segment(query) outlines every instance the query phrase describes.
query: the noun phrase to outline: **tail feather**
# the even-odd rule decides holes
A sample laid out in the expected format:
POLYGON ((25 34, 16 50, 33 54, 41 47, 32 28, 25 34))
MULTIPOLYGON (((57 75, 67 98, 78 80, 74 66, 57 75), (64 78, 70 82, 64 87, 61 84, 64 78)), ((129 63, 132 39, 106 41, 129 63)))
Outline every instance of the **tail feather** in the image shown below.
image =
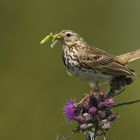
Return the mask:
POLYGON ((117 61, 119 61, 121 63, 126 65, 127 63, 131 62, 140 58, 140 49, 137 49, 137 50, 124 54, 117 56, 116 57, 117 61))

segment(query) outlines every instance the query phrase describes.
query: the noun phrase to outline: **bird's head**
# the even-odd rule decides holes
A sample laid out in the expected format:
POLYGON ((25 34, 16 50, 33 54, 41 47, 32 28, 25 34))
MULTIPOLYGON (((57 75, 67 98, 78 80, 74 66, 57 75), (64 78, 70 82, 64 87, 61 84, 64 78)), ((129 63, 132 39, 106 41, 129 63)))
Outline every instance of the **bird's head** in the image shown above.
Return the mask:
POLYGON ((82 41, 84 40, 75 32, 71 30, 63 30, 55 34, 52 34, 52 33, 45 38, 41 41, 41 44, 43 44, 48 41, 48 39, 52 38, 50 39, 52 39, 52 43, 53 45, 52 46, 57 43, 53 43, 59 41, 60 41, 64 44, 69 46, 73 45, 77 43, 77 44, 81 42, 82 41))
POLYGON ((71 30, 63 30, 54 35, 54 39, 55 38, 61 41, 65 44, 67 45, 71 45, 76 43, 81 40, 81 37, 75 32, 71 30))

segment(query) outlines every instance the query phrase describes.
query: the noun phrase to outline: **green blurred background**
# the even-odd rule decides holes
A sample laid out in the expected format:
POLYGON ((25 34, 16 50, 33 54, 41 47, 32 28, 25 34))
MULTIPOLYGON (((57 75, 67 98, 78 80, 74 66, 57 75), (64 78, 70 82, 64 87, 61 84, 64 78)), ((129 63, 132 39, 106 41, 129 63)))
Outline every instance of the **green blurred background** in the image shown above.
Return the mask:
MULTIPOLYGON (((55 140, 57 134, 65 134, 71 131, 74 125, 67 125, 67 124, 63 115, 63 106, 68 98, 74 98, 78 100, 86 93, 89 91, 89 86, 85 83, 74 77, 67 76, 61 60, 61 53, 62 49, 59 46, 53 49, 45 48, 39 44, 41 39, 51 32, 56 32, 65 29, 70 29, 74 30, 80 34, 90 43, 113 54, 120 54, 140 48, 140 0, 91 0, 87 1, 83 0, 58 0, 10 0, 0 0, 0 74, 1 72, 0 81, 0 140, 55 140)), ((113 123, 113 127, 108 134, 110 140, 132 140, 140 139, 140 104, 136 104, 134 105, 116 109, 120 116, 117 121, 113 123)), ((140 98, 139 90, 140 78, 137 78, 133 84, 126 88, 128 89, 115 99, 119 102, 132 100, 140 98)), ((140 74, 140 60, 129 65, 133 68, 140 74)), ((75 140, 83 140, 83 135, 76 135, 75 137, 69 138, 75 140)))

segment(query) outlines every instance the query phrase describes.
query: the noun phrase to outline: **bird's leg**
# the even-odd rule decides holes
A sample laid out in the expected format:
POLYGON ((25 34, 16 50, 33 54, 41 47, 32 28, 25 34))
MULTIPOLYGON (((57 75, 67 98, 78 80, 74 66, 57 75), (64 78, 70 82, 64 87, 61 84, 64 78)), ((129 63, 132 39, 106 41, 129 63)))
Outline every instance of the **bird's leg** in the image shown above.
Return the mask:
POLYGON ((90 84, 92 88, 92 89, 89 94, 85 95, 79 103, 80 106, 82 106, 87 103, 90 99, 90 97, 92 97, 96 95, 100 90, 99 84, 96 82, 92 82, 94 83, 90 84))
POLYGON ((91 84, 90 85, 92 89, 90 92, 91 96, 93 93, 98 93, 100 91, 100 87, 97 81, 95 81, 91 84))

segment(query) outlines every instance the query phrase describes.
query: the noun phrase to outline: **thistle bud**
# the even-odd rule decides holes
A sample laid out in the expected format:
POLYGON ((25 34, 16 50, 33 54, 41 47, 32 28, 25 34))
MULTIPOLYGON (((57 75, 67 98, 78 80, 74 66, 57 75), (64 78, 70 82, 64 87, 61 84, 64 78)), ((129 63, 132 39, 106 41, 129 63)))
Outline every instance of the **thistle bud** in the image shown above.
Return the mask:
POLYGON ((111 123, 110 122, 106 122, 106 123, 102 125, 102 129, 107 130, 109 130, 111 127, 111 123))
POLYGON ((88 128, 88 124, 82 124, 81 126, 80 124, 80 129, 83 130, 89 129, 88 128))
POLYGON ((85 120, 86 119, 82 116, 80 115, 76 117, 75 120, 76 120, 80 123, 83 123, 85 120))
POLYGON ((88 112, 89 114, 94 116, 94 114, 95 116, 97 112, 97 108, 95 107, 90 107, 88 112))
POLYGON ((83 116, 87 122, 88 121, 92 118, 91 117, 90 114, 86 113, 84 113, 83 116))
POLYGON ((92 122, 91 124, 90 122, 88 125, 88 128, 92 128, 93 126, 92 122))
POLYGON ((116 118, 116 114, 112 114, 108 117, 108 121, 114 121, 116 118))
POLYGON ((98 114, 101 119, 104 119, 106 116, 106 112, 101 110, 100 111, 99 109, 98 114))
POLYGON ((114 98, 110 98, 106 100, 106 104, 110 107, 112 107, 115 103, 113 99, 114 98))
POLYGON ((110 122, 106 119, 104 120, 102 120, 102 129, 107 130, 109 130, 111 127, 111 122, 110 122))
POLYGON ((105 96, 104 92, 100 91, 98 95, 98 100, 100 101, 104 101, 105 97, 105 96))
POLYGON ((107 106, 106 102, 100 102, 98 105, 98 109, 102 109, 106 106, 107 106))

